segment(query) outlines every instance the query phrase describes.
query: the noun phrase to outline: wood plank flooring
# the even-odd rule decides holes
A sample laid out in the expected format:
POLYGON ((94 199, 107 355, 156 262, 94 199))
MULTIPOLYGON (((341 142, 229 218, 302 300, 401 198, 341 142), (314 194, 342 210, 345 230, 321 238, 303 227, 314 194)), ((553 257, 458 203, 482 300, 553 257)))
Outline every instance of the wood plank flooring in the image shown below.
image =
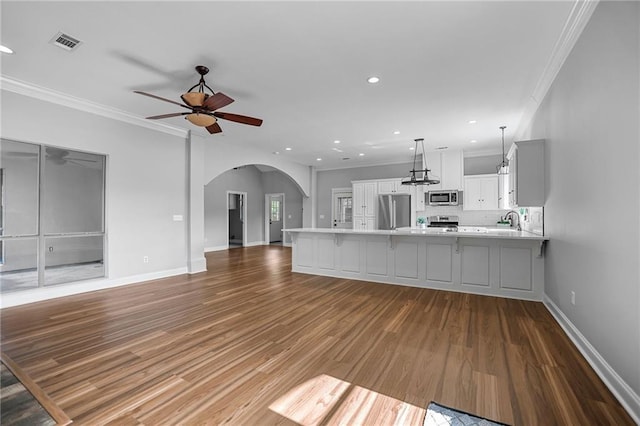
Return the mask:
POLYGON ((430 400, 513 425, 629 425, 633 422, 540 303, 329 278, 291 273, 291 249, 273 245, 208 253, 208 272, 73 296, 0 311, 2 323, 2 349, 78 424, 143 424, 322 425, 326 424, 419 425, 430 400))

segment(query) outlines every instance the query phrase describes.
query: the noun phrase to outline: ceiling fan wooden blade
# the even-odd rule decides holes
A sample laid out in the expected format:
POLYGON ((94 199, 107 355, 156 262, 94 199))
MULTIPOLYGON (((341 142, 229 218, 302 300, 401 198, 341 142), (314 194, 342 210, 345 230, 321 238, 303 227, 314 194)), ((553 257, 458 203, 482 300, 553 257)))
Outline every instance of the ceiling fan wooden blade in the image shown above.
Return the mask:
POLYGON ((244 124, 256 126, 260 126, 264 121, 261 119, 240 115, 236 114, 220 112, 214 112, 213 115, 218 118, 222 119, 236 122, 244 124))
POLYGON ((214 111, 230 104, 235 100, 220 92, 213 95, 208 97, 203 104, 204 107, 211 111, 214 111))
POLYGON ((221 133, 222 131, 221 127, 219 126, 217 122, 205 128, 211 133, 209 134, 221 133))
POLYGON ((154 116, 146 117, 148 119, 161 119, 173 117, 187 115, 191 113, 186 112, 184 113, 172 113, 154 116))
POLYGON ((135 93, 150 97, 167 102, 183 107, 188 109, 192 109, 192 108, 188 106, 175 101, 160 97, 155 95, 140 91, 134 91, 134 93, 135 93))

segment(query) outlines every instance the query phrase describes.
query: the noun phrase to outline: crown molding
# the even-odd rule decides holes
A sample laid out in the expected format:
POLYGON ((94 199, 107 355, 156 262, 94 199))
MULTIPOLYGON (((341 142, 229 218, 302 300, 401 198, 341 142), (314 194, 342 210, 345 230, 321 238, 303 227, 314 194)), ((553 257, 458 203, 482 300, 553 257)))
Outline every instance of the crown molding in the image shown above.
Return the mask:
POLYGON ((600 0, 575 0, 571 11, 566 21, 562 31, 556 44, 532 94, 526 105, 518 127, 516 131, 514 140, 522 139, 524 133, 530 124, 533 117, 550 88, 556 77, 587 24, 600 0))
POLYGON ((188 138, 188 131, 183 129, 152 121, 146 119, 121 110, 80 98, 39 86, 4 76, 0 76, 0 89, 67 107, 112 119, 153 130, 184 138, 188 138))

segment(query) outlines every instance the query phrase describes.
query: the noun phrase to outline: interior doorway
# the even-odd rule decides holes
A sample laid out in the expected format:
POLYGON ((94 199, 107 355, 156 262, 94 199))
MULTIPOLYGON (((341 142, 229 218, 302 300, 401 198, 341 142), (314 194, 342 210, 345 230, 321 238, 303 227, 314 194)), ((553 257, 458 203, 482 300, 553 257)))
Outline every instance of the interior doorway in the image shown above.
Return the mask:
POLYGON ((351 229, 353 225, 352 215, 353 211, 352 206, 352 188, 332 188, 332 216, 331 220, 332 226, 336 228, 351 229))
POLYGON ((247 207, 246 203, 247 199, 247 193, 245 192, 227 191, 227 224, 228 248, 242 247, 247 245, 247 223, 246 219, 247 215, 247 207))
POLYGON ((269 194, 265 194, 265 241, 271 244, 283 244, 284 240, 283 230, 285 227, 285 193, 271 193, 269 194))

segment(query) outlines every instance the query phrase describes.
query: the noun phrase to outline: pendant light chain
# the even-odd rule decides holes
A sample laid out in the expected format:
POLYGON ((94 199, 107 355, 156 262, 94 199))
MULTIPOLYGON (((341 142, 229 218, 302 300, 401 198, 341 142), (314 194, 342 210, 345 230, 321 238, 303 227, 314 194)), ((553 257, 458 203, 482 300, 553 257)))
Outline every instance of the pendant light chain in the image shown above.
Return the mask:
POLYGON ((506 126, 500 126, 499 128, 501 129, 502 133, 502 160, 500 164, 496 167, 497 174, 499 175, 504 174, 508 174, 508 162, 506 161, 505 152, 504 132, 506 128, 506 126))

